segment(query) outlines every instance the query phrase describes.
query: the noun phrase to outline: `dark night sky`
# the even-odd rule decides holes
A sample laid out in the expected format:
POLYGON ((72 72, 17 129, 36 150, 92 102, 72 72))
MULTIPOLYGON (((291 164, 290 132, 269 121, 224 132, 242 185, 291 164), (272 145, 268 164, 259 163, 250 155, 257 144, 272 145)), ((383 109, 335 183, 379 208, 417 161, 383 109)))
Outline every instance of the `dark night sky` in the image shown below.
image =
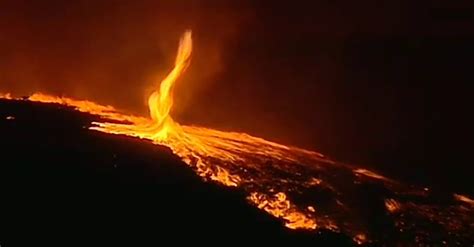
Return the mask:
POLYGON ((198 124, 222 129, 244 131, 288 144, 315 149, 346 162, 362 164, 384 170, 403 168, 412 173, 433 175, 450 174, 446 167, 455 168, 451 175, 469 172, 471 165, 463 161, 469 157, 470 142, 468 135, 471 125, 466 120, 471 112, 468 84, 473 82, 474 32, 474 17, 471 1, 391 1, 352 1, 348 4, 335 1, 286 1, 282 3, 255 1, 163 1, 15 1, 0 1, 0 90, 23 94, 39 91, 90 99, 110 104, 135 112, 146 113, 145 100, 155 78, 162 78, 172 65, 179 35, 188 27, 193 30, 195 45, 192 65, 175 89, 176 105, 173 116, 181 122, 198 124))

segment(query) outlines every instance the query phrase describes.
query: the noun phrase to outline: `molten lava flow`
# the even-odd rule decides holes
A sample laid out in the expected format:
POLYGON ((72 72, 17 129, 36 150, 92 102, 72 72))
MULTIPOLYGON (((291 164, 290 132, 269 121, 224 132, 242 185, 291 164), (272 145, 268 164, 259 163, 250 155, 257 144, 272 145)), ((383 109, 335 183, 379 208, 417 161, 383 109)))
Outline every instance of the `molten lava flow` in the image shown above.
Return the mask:
MULTIPOLYGON (((246 192, 248 201, 260 209, 282 220, 288 228, 295 229, 299 228, 311 230, 318 229, 325 229, 350 235, 355 242, 360 244, 370 241, 371 235, 365 219, 361 213, 367 210, 365 202, 361 204, 357 202, 365 192, 357 194, 360 183, 385 188, 376 202, 382 202, 379 208, 384 208, 393 219, 400 233, 409 233, 415 236, 427 235, 427 231, 432 231, 433 238, 426 237, 422 239, 423 243, 437 243, 437 236, 450 236, 455 232, 457 237, 468 239, 474 232, 469 227, 474 220, 472 212, 474 208, 473 200, 467 196, 455 194, 449 207, 438 205, 436 200, 431 200, 429 191, 406 185, 368 170, 335 162, 316 152, 288 146, 272 142, 243 133, 227 132, 201 127, 180 125, 171 119, 170 112, 173 104, 172 93, 173 85, 190 64, 192 48, 191 32, 187 31, 181 39, 174 67, 164 80, 159 83, 148 99, 150 118, 123 114, 111 106, 105 106, 92 102, 59 97, 36 93, 28 98, 32 101, 61 104, 74 107, 78 110, 100 116, 102 121, 93 123, 91 129, 108 133, 126 135, 149 140, 156 144, 167 146, 198 174, 205 180, 213 180, 223 185, 237 187, 246 192), (434 222, 440 226, 434 230, 425 228, 434 222), (422 223, 429 220, 430 224, 422 223), (456 220, 446 221, 447 218, 456 220)), ((0 98, 11 99, 10 94, 0 94, 0 98)))

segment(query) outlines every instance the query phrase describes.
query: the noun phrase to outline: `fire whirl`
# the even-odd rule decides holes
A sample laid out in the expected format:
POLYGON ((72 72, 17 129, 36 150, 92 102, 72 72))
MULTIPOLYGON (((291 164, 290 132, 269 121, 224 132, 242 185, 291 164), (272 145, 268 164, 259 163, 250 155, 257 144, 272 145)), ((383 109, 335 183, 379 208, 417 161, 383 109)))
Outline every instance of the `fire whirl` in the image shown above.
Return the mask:
MULTIPOLYGON (((173 85, 190 64, 192 49, 191 31, 187 31, 181 38, 174 67, 164 80, 156 85, 156 90, 148 97, 149 118, 124 114, 112 107, 102 105, 89 101, 77 100, 37 93, 28 98, 32 101, 63 104, 74 107, 78 110, 100 116, 101 122, 94 122, 90 129, 107 133, 131 136, 149 140, 156 144, 167 146, 199 175, 205 180, 211 180, 226 186, 238 187, 246 192, 248 201, 260 209, 282 220, 287 228, 314 231, 322 229, 348 234, 357 243, 386 241, 386 236, 374 233, 367 224, 367 209, 365 204, 360 202, 364 193, 359 192, 364 185, 368 185, 380 188, 379 202, 385 217, 389 217, 398 231, 394 237, 403 243, 432 244, 437 243, 468 244, 474 234, 474 204, 472 199, 464 195, 454 194, 447 204, 440 205, 427 190, 406 185, 368 170, 335 162, 316 152, 272 142, 243 133, 227 132, 201 127, 180 125, 174 121, 170 115, 173 103, 172 91, 173 85)), ((13 99, 9 94, 0 94, 0 98, 13 99)))

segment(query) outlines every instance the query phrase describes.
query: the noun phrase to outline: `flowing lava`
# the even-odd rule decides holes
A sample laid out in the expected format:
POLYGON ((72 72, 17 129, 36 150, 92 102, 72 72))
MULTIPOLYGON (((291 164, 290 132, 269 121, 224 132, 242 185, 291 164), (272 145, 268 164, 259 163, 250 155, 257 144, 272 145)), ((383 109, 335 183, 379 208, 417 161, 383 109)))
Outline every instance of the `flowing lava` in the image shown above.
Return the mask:
MULTIPOLYGON (((358 197, 365 193, 359 191, 361 186, 368 184, 381 188, 385 191, 379 195, 381 208, 386 208, 386 215, 392 216, 399 232, 408 232, 414 236, 419 244, 437 241, 432 235, 452 236, 454 234, 462 239, 468 239, 473 232, 472 228, 474 203, 468 196, 455 194, 449 205, 440 206, 431 200, 431 195, 425 190, 408 186, 365 169, 350 166, 332 161, 319 153, 275 143, 243 133, 227 132, 201 127, 180 125, 171 119, 170 112, 173 104, 172 91, 174 83, 190 64, 192 48, 191 32, 187 30, 181 38, 174 68, 148 98, 150 118, 123 114, 111 106, 104 106, 93 102, 77 100, 38 93, 31 95, 28 99, 33 101, 74 106, 77 110, 101 116, 101 122, 94 122, 90 129, 107 133, 131 136, 149 140, 156 144, 167 146, 198 174, 205 180, 212 180, 226 186, 238 187, 247 193, 249 202, 283 221, 286 227, 293 229, 299 228, 308 230, 323 229, 347 234, 357 243, 361 244, 371 240, 378 241, 381 237, 370 231, 362 213, 367 211, 366 204, 357 203, 358 197), (417 222, 434 222, 442 228, 428 235, 432 229, 426 229, 426 224, 417 222), (452 220, 444 219, 448 214, 452 220)), ((13 99, 9 94, 1 94, 0 98, 13 99)))

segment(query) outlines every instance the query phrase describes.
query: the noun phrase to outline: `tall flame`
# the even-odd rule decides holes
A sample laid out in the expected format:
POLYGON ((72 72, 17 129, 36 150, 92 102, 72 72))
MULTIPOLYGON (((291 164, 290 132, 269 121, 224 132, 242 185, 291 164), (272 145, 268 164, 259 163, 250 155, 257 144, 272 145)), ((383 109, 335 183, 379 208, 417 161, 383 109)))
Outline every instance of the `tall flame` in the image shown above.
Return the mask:
POLYGON ((153 139, 157 139, 162 140, 166 139, 168 132, 172 127, 174 123, 169 114, 173 104, 172 91, 172 87, 178 78, 186 69, 189 66, 192 49, 191 31, 186 31, 181 39, 175 63, 175 66, 165 79, 159 84, 159 90, 155 90, 148 98, 148 105, 151 119, 153 121, 147 130, 153 133, 153 139))

